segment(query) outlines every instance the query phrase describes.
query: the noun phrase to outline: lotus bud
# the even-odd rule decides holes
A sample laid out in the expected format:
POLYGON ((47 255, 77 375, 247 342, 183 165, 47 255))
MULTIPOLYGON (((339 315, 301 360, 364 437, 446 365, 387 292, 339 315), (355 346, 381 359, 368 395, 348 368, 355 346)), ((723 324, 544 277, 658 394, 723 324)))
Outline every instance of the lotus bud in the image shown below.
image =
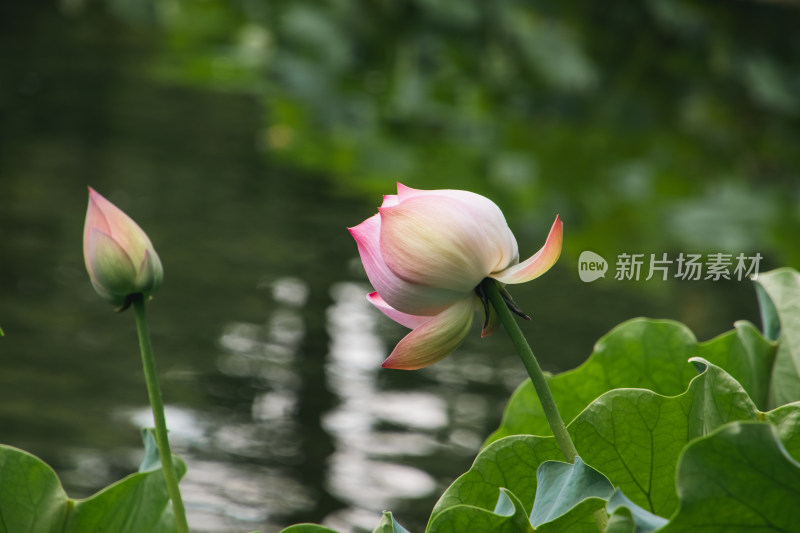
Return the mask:
POLYGON ((89 200, 84 228, 83 247, 85 264, 93 287, 99 295, 117 307, 120 312, 130 306, 132 295, 141 294, 145 297, 152 295, 161 285, 163 277, 163 269, 159 258, 148 236, 129 216, 90 187, 89 192, 89 200))

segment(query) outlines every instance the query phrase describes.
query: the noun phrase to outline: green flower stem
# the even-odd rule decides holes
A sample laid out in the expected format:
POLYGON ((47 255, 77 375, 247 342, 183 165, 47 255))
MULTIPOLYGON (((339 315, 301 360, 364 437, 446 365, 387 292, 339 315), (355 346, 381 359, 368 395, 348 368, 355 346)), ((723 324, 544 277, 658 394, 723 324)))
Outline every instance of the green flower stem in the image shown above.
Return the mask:
MULTIPOLYGON (((488 277, 483 283, 483 288, 517 350, 529 375, 560 450, 569 463, 574 463, 575 458, 578 454, 573 442, 566 428, 540 366, 533 353, 516 320, 500 292, 499 282, 488 277)), ((595 522, 600 532, 605 532, 607 528, 608 515, 605 509, 601 508, 594 512, 595 522)))
POLYGON ((487 295, 519 354, 533 384, 549 424, 561 451, 568 462, 573 463, 575 458, 578 454, 557 407, 540 366, 522 332, 499 290, 498 281, 488 278, 483 283, 487 295))
POLYGON ((142 294, 136 294, 131 297, 135 312, 138 336, 148 394, 155 421, 155 435, 168 492, 173 505, 173 511, 178 533, 188 533, 189 530, 184 506, 175 469, 173 465, 164 412, 164 406, 155 365, 155 360, 150 338, 149 328, 147 323, 144 298, 142 294))

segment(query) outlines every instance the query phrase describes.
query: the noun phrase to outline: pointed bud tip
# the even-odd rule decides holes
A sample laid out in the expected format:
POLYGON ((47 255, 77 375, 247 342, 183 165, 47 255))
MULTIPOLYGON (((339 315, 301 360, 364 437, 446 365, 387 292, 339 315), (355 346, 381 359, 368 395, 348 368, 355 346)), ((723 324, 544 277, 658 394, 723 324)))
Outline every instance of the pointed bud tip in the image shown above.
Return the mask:
POLYGON ((381 365, 382 368, 396 370, 414 370, 417 368, 411 368, 405 367, 401 365, 398 365, 396 359, 394 361, 392 357, 388 357, 381 365))

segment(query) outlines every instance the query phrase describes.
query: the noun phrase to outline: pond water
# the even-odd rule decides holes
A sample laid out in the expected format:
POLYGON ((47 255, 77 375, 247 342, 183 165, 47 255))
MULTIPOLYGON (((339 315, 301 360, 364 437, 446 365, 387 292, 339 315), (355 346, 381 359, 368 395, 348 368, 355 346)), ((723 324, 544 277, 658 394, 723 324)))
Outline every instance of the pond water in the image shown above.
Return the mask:
MULTIPOLYGON (((437 497, 460 474, 468 469, 482 442, 498 424, 508 396, 526 376, 502 331, 482 341, 476 331, 453 357, 418 372, 386 371, 379 365, 405 331, 374 310, 364 299, 369 288, 347 229, 373 214, 381 201, 372 184, 364 188, 270 155, 262 144, 262 109, 258 97, 159 82, 146 73, 156 44, 103 16, 84 16, 67 29, 61 10, 19 9, 17 28, 0 33, 4 82, 0 98, 0 325, 7 335, 0 342, 0 441, 37 454, 55 468, 71 496, 82 497, 135 470, 141 455, 139 428, 151 423, 131 312, 116 314, 93 293, 82 263, 82 228, 89 184, 125 210, 148 232, 164 263, 166 281, 148 308, 174 449, 187 461, 188 473, 182 483, 193 531, 272 531, 298 521, 322 522, 341 531, 372 530, 385 508, 411 531, 422 531, 437 497)), ((541 279, 512 289, 519 303, 534 319, 522 326, 547 371, 572 369, 588 357, 596 340, 621 321, 640 315, 685 321, 702 341, 729 329, 737 318, 759 322, 755 297, 749 281, 615 281, 611 269, 606 279, 584 284, 577 275, 578 252, 592 241, 569 243, 557 267, 541 279)), ((543 243, 554 209, 519 231, 521 253, 532 253, 543 243)), ((515 229, 530 219, 524 205, 498 200, 515 229)), ((408 177, 413 186, 435 188, 452 184, 408 177)), ((592 219, 593 212, 572 210, 574 220, 592 219)), ((777 265, 765 246, 763 269, 777 265)), ((380 186, 388 194, 395 185, 387 178, 380 186)), ((492 196, 492 184, 484 183, 482 192, 492 196)), ((570 217, 564 223, 570 241, 570 217)))

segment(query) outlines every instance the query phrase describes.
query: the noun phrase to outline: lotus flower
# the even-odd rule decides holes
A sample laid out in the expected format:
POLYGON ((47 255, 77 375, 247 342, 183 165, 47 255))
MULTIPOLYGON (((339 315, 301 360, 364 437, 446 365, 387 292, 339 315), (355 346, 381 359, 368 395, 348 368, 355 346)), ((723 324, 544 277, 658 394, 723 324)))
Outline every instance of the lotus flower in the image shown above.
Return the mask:
POLYGON ((126 214, 90 187, 89 192, 89 201, 85 222, 83 244, 85 264, 92 284, 98 294, 111 303, 123 309, 129 305, 131 296, 135 294, 150 295, 158 289, 163 279, 163 269, 159 258, 150 240, 143 230, 126 214))
POLYGON ((497 314, 482 304, 476 290, 485 278, 492 278, 503 284, 515 284, 529 281, 545 273, 559 258, 562 241, 562 223, 557 215, 543 248, 526 260, 520 263, 516 240, 498 206, 483 196, 462 190, 416 190, 397 183, 397 195, 385 195, 378 213, 349 230, 356 241, 362 262, 375 291, 367 296, 368 300, 388 317, 412 330, 398 344, 382 365, 387 368, 418 369, 432 364, 451 354, 466 337, 471 327, 476 309, 485 309, 482 337, 489 335, 498 325, 497 314))

